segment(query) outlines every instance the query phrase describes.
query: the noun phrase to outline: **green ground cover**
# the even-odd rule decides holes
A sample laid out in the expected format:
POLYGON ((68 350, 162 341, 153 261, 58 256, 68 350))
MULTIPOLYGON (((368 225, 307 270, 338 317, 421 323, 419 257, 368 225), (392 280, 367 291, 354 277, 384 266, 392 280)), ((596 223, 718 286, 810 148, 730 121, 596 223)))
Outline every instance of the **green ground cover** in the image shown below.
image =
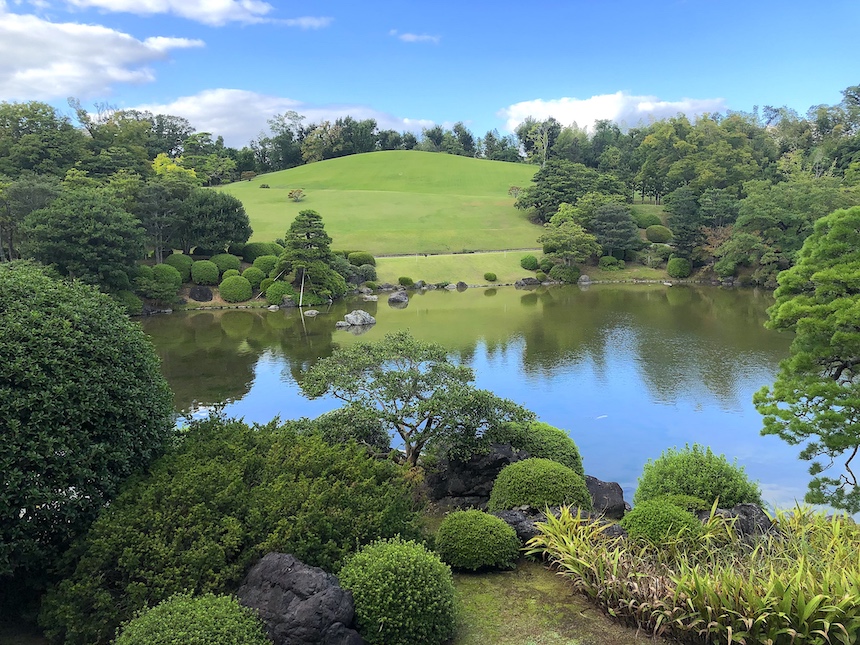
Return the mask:
POLYGON ((665 212, 662 204, 658 205, 653 203, 639 203, 635 198, 633 204, 631 204, 631 208, 634 213, 641 213, 645 214, 652 213, 657 215, 662 221, 665 226, 667 214, 665 212))
POLYGON ((499 162, 417 151, 386 151, 338 158, 256 177, 251 181, 233 183, 221 188, 243 201, 254 231, 252 241, 270 241, 282 236, 300 210, 313 209, 321 213, 335 249, 367 250, 375 254, 416 253, 447 253, 468 250, 495 250, 533 246, 541 228, 529 222, 524 213, 514 208, 514 198, 507 195, 510 185, 527 186, 537 168, 532 165, 499 162), (302 188, 308 196, 300 202, 289 201, 287 194, 293 188, 302 188), (259 187, 268 183, 269 189, 259 187))

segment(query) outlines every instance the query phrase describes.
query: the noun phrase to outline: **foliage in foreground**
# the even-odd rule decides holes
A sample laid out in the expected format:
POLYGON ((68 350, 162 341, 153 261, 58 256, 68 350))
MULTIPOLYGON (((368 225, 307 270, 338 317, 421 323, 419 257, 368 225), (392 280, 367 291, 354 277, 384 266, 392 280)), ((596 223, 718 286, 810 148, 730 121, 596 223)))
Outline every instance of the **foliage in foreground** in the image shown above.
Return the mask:
POLYGON ((366 546, 348 560, 341 571, 339 578, 342 586, 353 593, 357 620, 361 634, 372 645, 413 645, 417 643, 436 645, 443 643, 454 635, 456 626, 454 586, 450 569, 435 555, 416 543, 395 538, 387 541, 379 541, 366 546))
POLYGON ((28 584, 43 583, 42 575, 53 568, 61 552, 89 526, 127 477, 150 464, 171 432, 173 418, 171 394, 162 375, 154 349, 137 324, 132 322, 114 301, 83 283, 54 280, 45 268, 26 262, 0 263, 0 417, 3 428, 3 448, 0 453, 3 493, 0 497, 0 588, 11 589, 6 577, 21 573, 28 584))
POLYGON ((593 503, 583 476, 564 465, 547 459, 537 458, 530 458, 509 465, 502 469, 494 483, 488 503, 488 510, 493 511, 510 509, 525 505, 541 510, 546 506, 574 505, 590 511, 593 503))
POLYGON ((626 513, 619 523, 628 533, 630 539, 645 539, 655 544, 663 543, 671 536, 676 536, 683 532, 687 538, 697 538, 701 530, 701 522, 689 511, 666 501, 666 496, 638 504, 630 512, 626 513))
POLYGON ((240 421, 214 418, 195 422, 185 429, 179 446, 153 464, 150 474, 131 483, 97 520, 88 535, 67 557, 77 563, 73 573, 47 596, 40 621, 49 637, 69 643, 107 643, 118 625, 140 609, 182 591, 223 593, 234 589, 253 562, 269 551, 291 552, 306 563, 336 572, 347 554, 377 538, 398 535, 418 537, 418 517, 413 507, 413 485, 406 479, 404 469, 390 461, 373 459, 356 443, 332 446, 316 434, 300 434, 289 426, 249 427, 240 421))
POLYGON ((645 462, 634 497, 634 505, 665 495, 689 495, 705 501, 709 507, 718 497, 721 508, 729 508, 741 503, 761 504, 760 490, 757 484, 750 481, 742 467, 728 461, 724 455, 715 455, 710 449, 697 444, 679 450, 670 448, 663 452, 659 458, 645 462))
POLYGON ((454 511, 445 517, 436 535, 435 549, 443 561, 457 569, 476 570, 485 568, 510 569, 514 568, 520 552, 520 542, 514 529, 501 519, 478 510, 454 511))
POLYGON ((607 537, 606 526, 563 508, 559 518, 552 517, 538 526, 542 533, 529 542, 530 553, 542 555, 573 583, 574 589, 587 595, 609 614, 630 625, 686 643, 704 642, 788 645, 856 644, 860 623, 860 528, 849 517, 831 517, 803 508, 777 513, 775 520, 779 533, 749 542, 738 539, 725 519, 713 514, 703 528, 699 543, 672 538, 660 545, 645 543, 634 545, 625 539, 607 537))
POLYGON ((189 594, 177 594, 153 607, 143 611, 122 628, 114 645, 270 645, 271 641, 266 635, 262 622, 253 610, 241 606, 234 598, 210 594, 194 597, 189 594))

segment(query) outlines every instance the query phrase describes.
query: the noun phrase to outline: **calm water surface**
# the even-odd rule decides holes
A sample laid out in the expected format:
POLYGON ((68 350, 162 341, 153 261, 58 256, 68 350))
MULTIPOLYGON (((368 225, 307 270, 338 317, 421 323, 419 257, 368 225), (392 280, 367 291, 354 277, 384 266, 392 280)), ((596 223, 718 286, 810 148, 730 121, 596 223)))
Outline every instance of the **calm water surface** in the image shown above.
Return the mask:
POLYGON ((304 370, 338 346, 381 338, 386 332, 408 328, 416 337, 445 345, 453 356, 475 368, 477 385, 522 404, 550 424, 566 429, 579 445, 587 472, 601 479, 620 482, 629 501, 645 460, 659 456, 664 448, 698 442, 737 460, 762 487, 765 499, 771 504, 788 505, 802 498, 808 479, 805 464, 797 459, 797 450, 774 437, 760 437, 761 419, 750 402, 754 391, 772 382, 780 361, 787 356, 791 336, 763 328, 772 299, 764 292, 691 286, 633 285, 594 285, 584 290, 574 286, 521 291, 512 288, 472 289, 462 292, 436 291, 413 295, 406 309, 392 309, 381 295, 379 302, 346 301, 322 309, 318 318, 304 318, 296 311, 235 310, 191 312, 146 319, 143 327, 152 336, 180 410, 193 413, 223 402, 227 414, 257 422, 317 415, 339 406, 335 400, 309 400, 302 397, 297 382, 304 370), (360 337, 333 327, 345 313, 361 307, 377 317, 378 324, 360 337))

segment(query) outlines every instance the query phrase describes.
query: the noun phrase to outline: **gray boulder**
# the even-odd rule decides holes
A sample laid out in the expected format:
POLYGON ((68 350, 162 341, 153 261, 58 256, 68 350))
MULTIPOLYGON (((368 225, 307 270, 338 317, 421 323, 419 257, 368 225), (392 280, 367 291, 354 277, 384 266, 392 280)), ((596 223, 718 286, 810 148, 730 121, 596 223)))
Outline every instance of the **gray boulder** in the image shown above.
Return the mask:
POLYGON ((404 290, 402 291, 396 291, 388 296, 388 304, 399 304, 408 303, 409 299, 407 292, 404 290))
POLYGON ((541 282, 535 278, 531 277, 525 277, 515 282, 515 288, 522 288, 540 286, 541 282))
POLYGON ((589 284, 591 281, 590 277, 587 275, 583 274, 577 280, 578 284, 589 284))
POLYGON ((365 286, 362 286, 357 289, 358 293, 365 295, 373 293, 371 289, 365 286))
POLYGON ((351 326, 366 326, 376 324, 376 319, 366 311, 362 310, 354 310, 344 316, 344 321, 351 326))
POLYGON ((593 501, 593 509, 596 514, 605 516, 610 519, 621 519, 625 512, 626 503, 623 497, 623 492, 621 486, 615 482, 604 482, 592 476, 586 475, 586 484, 593 501))
POLYGON ((445 286, 446 291, 447 290, 451 290, 449 291, 457 290, 457 285, 455 284, 449 284, 445 286))
POLYGON ((269 553, 249 571, 237 594, 240 603, 257 611, 265 625, 268 634, 275 645, 361 645, 365 642, 354 628, 355 617, 352 593, 339 587, 337 578, 319 568, 306 565, 290 554, 269 553))
POLYGON ((303 315, 306 317, 315 317, 320 314, 318 310, 311 309, 310 309, 303 311, 303 315))
POLYGON ((458 281, 456 285, 456 289, 459 291, 463 291, 467 289, 468 288, 468 284, 462 281, 458 281))
POLYGON ((528 453, 524 451, 515 451, 510 445, 492 444, 488 453, 472 455, 468 460, 460 460, 442 456, 432 470, 425 471, 425 482, 430 498, 440 502, 443 506, 456 507, 471 507, 485 508, 494 482, 502 468, 510 464, 528 457, 528 453))
POLYGON ((207 286, 201 285, 194 285, 189 292, 189 297, 196 302, 210 302, 213 298, 213 290, 207 286))
POLYGON ((366 302, 374 302, 378 301, 378 296, 376 295, 371 295, 367 294, 369 295, 364 295, 362 299, 366 302))
MULTIPOLYGON (((716 514, 728 519, 734 519, 733 528, 740 537, 744 538, 775 533, 777 529, 765 512, 756 504, 745 503, 736 505, 730 509, 717 509, 716 514)), ((707 521, 711 511, 701 511, 696 514, 702 522, 707 521)))

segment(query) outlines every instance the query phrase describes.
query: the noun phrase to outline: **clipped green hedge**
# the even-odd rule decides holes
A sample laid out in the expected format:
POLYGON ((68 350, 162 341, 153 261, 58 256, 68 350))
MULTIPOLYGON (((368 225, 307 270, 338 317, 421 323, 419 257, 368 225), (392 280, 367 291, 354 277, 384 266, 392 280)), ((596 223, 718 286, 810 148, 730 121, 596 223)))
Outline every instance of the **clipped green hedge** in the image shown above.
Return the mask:
POLYGON ((241 266, 241 259, 234 255, 227 253, 220 253, 212 256, 210 259, 218 268, 221 274, 230 269, 239 270, 241 266))
POLYGON ((282 246, 276 243, 254 242, 245 244, 241 254, 244 261, 253 264, 260 256, 273 256, 277 257, 284 250, 282 246))
POLYGON ((456 631, 455 593, 450 569, 433 553, 420 544, 398 538, 371 543, 349 558, 339 575, 341 586, 352 591, 359 630, 364 639, 372 645, 440 645, 454 636, 456 631))
POLYGON ((537 258, 533 255, 529 254, 522 257, 520 261, 520 264, 522 268, 527 270, 534 271, 538 269, 539 265, 537 258))
POLYGON ((283 281, 275 281, 265 289, 265 297, 268 304, 280 306, 283 302, 283 298, 288 295, 292 297, 294 301, 298 302, 298 295, 292 285, 283 281))
POLYGON ((180 272, 182 283, 186 283, 191 281, 191 269, 194 262, 190 255, 187 255, 179 253, 175 253, 168 256, 164 259, 164 263, 175 268, 180 272))
POLYGON ((529 453, 529 456, 551 460, 562 464, 584 477, 584 470, 580 453, 575 442, 565 431, 543 422, 534 421, 527 423, 509 423, 489 429, 485 434, 484 438, 487 443, 509 444, 516 450, 522 450, 529 453))
POLYGON ((443 519, 436 536, 435 549, 441 559, 454 568, 474 571, 485 568, 514 569, 520 552, 520 542, 514 529, 501 519, 478 510, 454 511, 443 519))
POLYGON ((541 282, 543 282, 547 280, 547 274, 542 271, 537 271, 534 278, 541 282))
POLYGON ((598 262, 598 267, 604 271, 617 271, 625 268, 625 262, 611 255, 601 257, 598 262))
POLYGON ((266 276, 270 276, 272 271, 278 262, 278 256, 272 255, 264 255, 256 258, 253 263, 253 266, 261 270, 266 276))
POLYGON ((402 286, 406 287, 410 287, 414 285, 414 282, 412 278, 406 276, 402 276, 398 278, 398 283, 402 286))
POLYGON ((120 630, 114 645, 272 645, 262 622, 254 610, 241 606, 235 598, 210 594, 194 597, 189 594, 177 594, 151 608, 142 611, 120 630))
POLYGON ((656 499, 638 504, 618 522, 627 531, 630 538, 635 539, 644 539, 656 544, 661 544, 669 538, 673 538, 684 532, 684 536, 688 538, 695 538, 702 532, 702 524, 692 513, 686 510, 668 502, 664 499, 656 499))
POLYGON ((493 485, 487 509, 491 511, 506 510, 525 505, 540 509, 549 506, 570 505, 591 511, 593 503, 586 486, 584 477, 566 466, 552 460, 540 458, 530 458, 509 465, 502 469, 493 485))
POLYGON ((497 281, 497 276, 495 273, 491 272, 486 272, 483 277, 489 282, 493 282, 497 281))
POLYGON ((191 270, 192 281, 196 284, 201 285, 215 285, 219 283, 220 272, 217 265, 213 262, 209 260, 198 260, 193 263, 191 270))
POLYGON ((646 239, 653 243, 667 243, 672 239, 673 235, 672 231, 668 228, 659 224, 649 226, 646 230, 646 239))
POLYGON ((263 280, 266 276, 259 268, 252 266, 244 270, 241 275, 248 280, 252 287, 253 288, 258 288, 263 280))
POLYGON ((634 505, 667 495, 688 495, 704 501, 708 507, 718 498, 721 507, 728 508, 741 503, 752 503, 761 504, 760 490, 757 484, 750 481, 742 467, 728 461, 724 455, 715 455, 710 449, 697 444, 680 449, 667 449, 656 460, 648 460, 643 468, 634 497, 634 505))
POLYGON ((561 264, 556 264, 549 270, 549 278, 555 281, 572 284, 577 282, 581 274, 581 272, 578 266, 568 266, 561 264))
POLYGON ((238 269, 234 269, 230 268, 223 272, 222 276, 222 280, 229 277, 238 276, 240 275, 240 271, 238 269))
POLYGON ((182 276, 179 270, 172 266, 165 263, 157 264, 152 267, 153 280, 172 285, 176 291, 182 286, 182 276))
POLYGON ((681 279, 688 277, 692 271, 692 267, 691 263, 688 259, 679 257, 671 257, 668 261, 666 270, 670 277, 681 279))
POLYGON ((350 263, 355 266, 367 265, 376 266, 375 258, 371 253, 363 251, 357 251, 348 253, 347 258, 350 263))
POLYGON ((252 295, 252 288, 250 282, 244 277, 237 275, 226 277, 219 285, 219 292, 222 299, 230 303, 244 302, 251 299, 252 295))

